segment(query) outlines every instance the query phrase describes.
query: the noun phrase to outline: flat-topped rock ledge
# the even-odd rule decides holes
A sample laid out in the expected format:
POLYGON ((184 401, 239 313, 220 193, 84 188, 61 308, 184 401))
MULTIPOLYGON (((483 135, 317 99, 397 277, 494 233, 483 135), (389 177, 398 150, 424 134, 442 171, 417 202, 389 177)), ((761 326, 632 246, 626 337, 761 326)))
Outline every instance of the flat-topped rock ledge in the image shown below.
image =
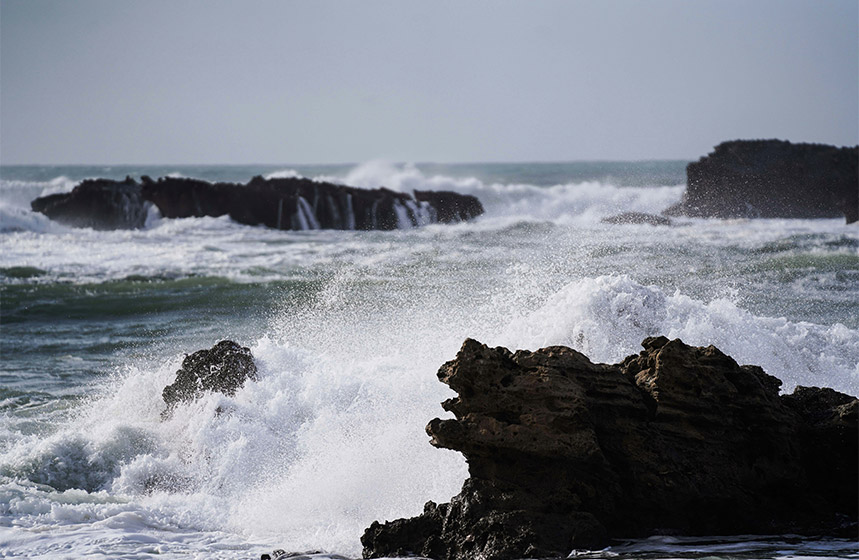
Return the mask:
POLYGON ((466 340, 454 361, 443 364, 437 376, 459 394, 442 404, 456 419, 432 420, 426 429, 434 446, 459 451, 467 458, 470 474, 460 493, 445 504, 428 503, 419 517, 372 524, 361 538, 366 558, 415 554, 441 560, 538 558, 568 555, 573 550, 603 548, 610 539, 653 535, 800 534, 857 536, 857 398, 826 389, 798 387, 792 395, 778 395, 781 382, 756 366, 742 366, 714 347, 691 347, 680 341, 660 337, 645 339, 642 352, 614 365, 594 364, 585 355, 566 347, 548 347, 535 352, 490 348, 474 340, 466 340))
POLYGON ((179 218, 228 215, 237 222, 286 230, 334 229, 347 230, 387 230, 412 227, 435 223, 449 223, 469 220, 483 213, 483 208, 477 197, 450 192, 416 191, 415 196, 386 189, 363 189, 300 178, 254 178, 244 185, 233 183, 211 183, 196 179, 163 177, 155 181, 144 175, 140 183, 129 177, 122 181, 98 179, 84 181, 68 193, 51 195, 31 201, 32 209, 66 225, 104 230, 119 229, 135 229, 144 227, 150 206, 154 204, 164 218, 179 218))
POLYGON ((670 216, 733 218, 831 218, 845 216, 848 224, 859 220, 859 147, 837 147, 819 144, 793 143, 777 140, 736 140, 719 144, 711 154, 687 165, 687 188, 682 201, 664 212, 670 216))

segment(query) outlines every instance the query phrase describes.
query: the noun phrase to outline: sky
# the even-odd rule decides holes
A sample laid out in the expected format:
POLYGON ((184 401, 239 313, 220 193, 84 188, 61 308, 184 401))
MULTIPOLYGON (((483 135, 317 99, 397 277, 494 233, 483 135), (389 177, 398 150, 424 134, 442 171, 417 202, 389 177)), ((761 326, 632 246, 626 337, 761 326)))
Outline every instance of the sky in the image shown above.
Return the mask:
POLYGON ((740 138, 771 138, 842 145, 859 144, 859 3, 855 0, 542 1, 391 1, 0 0, 0 164, 131 164, 354 163, 370 160, 460 162, 697 159, 722 141, 740 138))

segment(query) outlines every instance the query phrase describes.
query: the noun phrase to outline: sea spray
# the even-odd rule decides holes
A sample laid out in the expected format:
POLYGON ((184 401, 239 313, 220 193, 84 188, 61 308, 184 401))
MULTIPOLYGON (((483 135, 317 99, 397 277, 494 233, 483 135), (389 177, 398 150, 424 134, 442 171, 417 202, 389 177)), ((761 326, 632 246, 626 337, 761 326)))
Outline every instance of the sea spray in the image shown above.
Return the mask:
POLYGON ((487 215, 495 218, 512 217, 518 219, 594 223, 605 217, 625 211, 634 210, 642 212, 658 213, 678 200, 684 189, 684 185, 639 187, 621 186, 600 180, 564 183, 543 186, 521 183, 508 183, 486 182, 474 177, 454 177, 442 175, 427 175, 414 164, 398 165, 381 160, 361 164, 344 176, 321 176, 316 179, 369 188, 384 187, 407 193, 417 190, 452 191, 476 196, 487 210, 487 215))
MULTIPOLYGON (((598 361, 613 362, 638 351, 643 337, 659 333, 699 345, 715 344, 742 363, 757 364, 792 385, 827 385, 856 395, 859 279, 859 233, 836 220, 677 220, 675 227, 600 224, 601 217, 629 210, 657 212, 680 199, 683 165, 665 165, 670 180, 633 183, 615 180, 621 164, 608 164, 596 175, 573 163, 509 167, 376 166, 373 170, 294 167, 301 176, 366 180, 366 186, 400 189, 450 189, 480 197, 488 213, 473 223, 385 232, 323 231, 287 232, 237 224, 226 218, 152 219, 146 229, 130 232, 70 230, 39 219, 23 199, 5 198, 24 225, 0 236, 3 354, 0 447, 0 554, 33 557, 105 555, 112 558, 255 557, 274 548, 317 549, 358 556, 360 532, 372 521, 416 515, 428 499, 443 502, 458 492, 467 472, 462 456, 431 447, 423 428, 430 419, 445 415, 439 403, 452 395, 434 376, 440 365, 453 358, 466 336, 515 349, 567 343, 598 361), (227 337, 252 348, 261 376, 230 397, 211 394, 179 407, 168 421, 161 421, 163 387, 170 383, 184 356, 227 337)), ((55 176, 65 189, 86 176, 164 175, 172 171, 209 180, 245 181, 286 167, 65 169, 15 172, 38 197, 55 176)))
POLYGON ((494 343, 514 348, 536 349, 552 345, 565 345, 577 349, 597 361, 613 363, 638 350, 638 343, 646 337, 660 335, 676 338, 693 345, 714 345, 741 363, 758 365, 784 382, 783 390, 789 392, 797 385, 828 386, 850 394, 859 394, 859 333, 839 323, 829 326, 789 321, 784 318, 758 317, 742 309, 729 299, 716 298, 708 302, 699 301, 677 291, 667 294, 657 286, 638 284, 627 275, 586 278, 569 284, 547 299, 542 306, 510 324, 494 343))

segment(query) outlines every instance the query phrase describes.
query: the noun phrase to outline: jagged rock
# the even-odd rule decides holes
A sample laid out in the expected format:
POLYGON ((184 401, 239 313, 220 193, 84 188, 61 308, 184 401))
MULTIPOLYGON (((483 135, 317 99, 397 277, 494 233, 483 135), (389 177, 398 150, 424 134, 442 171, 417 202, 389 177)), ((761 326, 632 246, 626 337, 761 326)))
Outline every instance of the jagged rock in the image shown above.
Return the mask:
POLYGON ((604 547, 608 538, 666 534, 707 535, 780 532, 836 534, 846 527, 855 533, 857 509, 857 399, 827 389, 799 388, 792 396, 779 396, 780 381, 755 366, 741 366, 714 347, 693 347, 660 336, 643 341, 644 351, 616 365, 594 364, 585 355, 564 346, 513 352, 467 340, 454 360, 443 365, 437 376, 459 394, 442 404, 456 419, 432 420, 426 429, 434 446, 461 451, 467 459, 470 472, 461 492, 447 504, 428 503, 420 517, 372 524, 362 537, 365 558, 418 554, 441 560, 537 558, 568 555, 572 549, 604 547))
POLYGON ((671 225, 671 221, 668 217, 638 212, 626 212, 613 216, 604 218, 600 221, 604 223, 619 225, 617 224, 634 224, 663 225, 671 225))
POLYGON ((845 216, 848 224, 859 219, 859 147, 839 147, 817 144, 798 144, 777 140, 737 140, 719 144, 712 153, 687 166, 687 189, 681 202, 667 210, 665 215, 728 218, 827 218, 845 216))
POLYGON ((302 178, 253 178, 245 185, 230 183, 211 183, 196 179, 163 177, 155 181, 144 175, 139 184, 129 178, 123 183, 108 180, 86 181, 71 193, 54 195, 32 201, 33 210, 45 213, 50 217, 65 215, 56 208, 73 207, 76 221, 69 219, 65 223, 87 225, 96 220, 106 224, 101 229, 143 227, 146 215, 145 203, 152 202, 164 218, 179 218, 228 215, 238 223, 290 230, 332 229, 351 230, 387 230, 419 226, 437 222, 448 223, 471 219, 483 213, 483 209, 476 197, 449 192, 416 191, 417 198, 384 188, 362 189, 302 178), (104 205, 85 205, 78 202, 79 190, 89 192, 95 189, 90 183, 97 183, 99 198, 112 201, 113 207, 105 211, 104 205), (128 213, 138 212, 140 219, 122 221, 109 218, 117 213, 116 207, 128 213))
POLYGON ((56 194, 38 198, 31 202, 31 210, 43 213, 51 219, 73 227, 88 227, 99 230, 128 229, 136 229, 144 226, 148 209, 141 192, 141 186, 128 176, 123 182, 100 179, 85 180, 74 188, 70 193, 56 194))
POLYGON ((175 406, 180 403, 193 401, 205 392, 218 392, 232 396, 248 379, 255 380, 257 376, 257 370, 250 350, 232 341, 224 340, 207 350, 200 350, 184 358, 181 368, 176 372, 175 382, 163 388, 162 397, 168 407, 162 417, 167 417, 175 406))

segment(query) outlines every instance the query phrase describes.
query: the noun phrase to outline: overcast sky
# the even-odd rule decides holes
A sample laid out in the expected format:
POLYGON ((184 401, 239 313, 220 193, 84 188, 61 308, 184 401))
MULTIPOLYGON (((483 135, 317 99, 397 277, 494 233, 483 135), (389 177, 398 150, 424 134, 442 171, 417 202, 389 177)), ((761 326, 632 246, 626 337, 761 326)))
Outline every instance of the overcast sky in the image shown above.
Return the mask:
POLYGON ((857 1, 629 1, 413 2, 400 0, 349 2, 130 0, 0 0, 0 161, 4 163, 335 163, 383 158, 398 161, 527 161, 696 159, 724 139, 773 138, 844 145, 859 143, 859 10, 857 1))

